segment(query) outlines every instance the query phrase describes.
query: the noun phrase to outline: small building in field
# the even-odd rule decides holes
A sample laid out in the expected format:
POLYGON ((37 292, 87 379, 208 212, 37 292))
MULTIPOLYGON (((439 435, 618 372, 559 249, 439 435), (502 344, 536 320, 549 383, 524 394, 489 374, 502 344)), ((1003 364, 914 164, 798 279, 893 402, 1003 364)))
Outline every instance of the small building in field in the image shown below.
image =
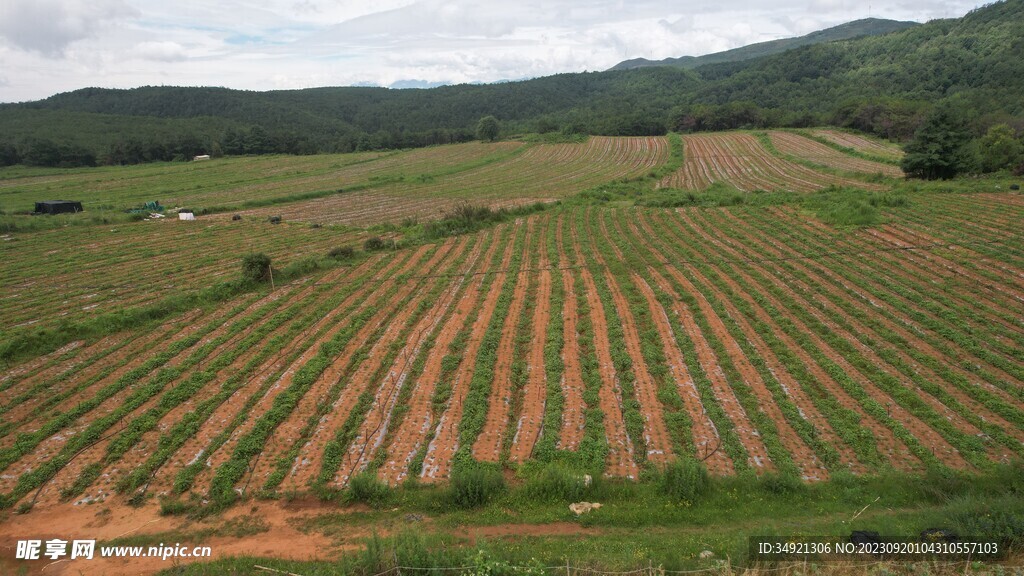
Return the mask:
POLYGON ((198 155, 194 156, 193 161, 209 160, 212 157, 209 155, 198 155))
POLYGON ((186 220, 190 221, 196 219, 193 211, 189 209, 183 209, 178 211, 179 220, 186 221, 186 220))
POLYGON ((52 201, 35 202, 35 212, 42 214, 50 214, 75 213, 82 212, 83 208, 81 202, 76 201, 58 200, 52 201))

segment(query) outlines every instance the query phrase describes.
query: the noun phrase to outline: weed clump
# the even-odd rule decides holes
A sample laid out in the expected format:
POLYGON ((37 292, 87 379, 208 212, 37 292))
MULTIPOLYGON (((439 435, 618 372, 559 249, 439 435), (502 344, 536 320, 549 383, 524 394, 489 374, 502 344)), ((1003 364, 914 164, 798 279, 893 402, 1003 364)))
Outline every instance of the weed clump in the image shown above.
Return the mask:
POLYGON ((328 256, 337 260, 347 260, 353 258, 355 254, 354 248, 349 246, 344 246, 340 247, 335 247, 329 251, 328 256))
POLYGON ((363 472, 352 477, 349 482, 348 488, 345 494, 345 499, 349 502, 360 502, 368 504, 372 506, 377 506, 386 501, 391 492, 389 486, 378 479, 375 474, 368 472, 363 472))
POLYGON ((269 277, 271 266, 271 261, 270 257, 263 253, 254 253, 243 256, 242 263, 242 276, 243 280, 251 282, 260 282, 265 280, 269 277))
POLYGON ((489 467, 476 466, 453 472, 450 482, 449 495, 452 504, 461 508, 472 508, 481 506, 486 504, 506 491, 504 479, 500 471, 489 467))
POLYGON ((381 250, 385 248, 385 242, 381 237, 375 236, 367 239, 364 243, 364 249, 369 252, 381 250))
POLYGON ((701 462, 691 458, 681 458, 669 463, 662 475, 661 482, 661 491, 673 500, 694 502, 707 491, 709 484, 707 470, 701 462))

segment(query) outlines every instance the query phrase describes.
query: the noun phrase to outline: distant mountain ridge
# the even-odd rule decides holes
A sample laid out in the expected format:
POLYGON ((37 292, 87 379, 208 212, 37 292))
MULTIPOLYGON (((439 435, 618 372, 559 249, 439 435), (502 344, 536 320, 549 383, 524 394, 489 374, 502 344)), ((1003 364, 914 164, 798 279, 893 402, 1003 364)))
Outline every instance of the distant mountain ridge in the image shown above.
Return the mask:
POLYGON ((656 66, 671 66, 692 69, 703 65, 742 61, 779 53, 803 46, 868 36, 876 36, 903 30, 920 25, 916 22, 869 18, 854 21, 830 28, 813 32, 804 36, 757 43, 721 52, 699 56, 685 56, 654 61, 642 58, 624 60, 608 70, 624 70, 656 66))
POLYGON ((820 42, 745 60, 706 63, 692 70, 679 66, 648 66, 635 69, 563 74, 520 81, 404 90, 375 87, 333 87, 257 92, 205 87, 150 86, 131 89, 84 88, 33 102, 0 105, 0 164, 61 165, 88 160, 120 164, 190 157, 209 151, 236 154, 337 152, 403 148, 471 140, 480 117, 493 114, 501 123, 503 134, 544 133, 649 136, 663 133, 826 125, 852 128, 897 141, 906 141, 935 106, 946 106, 962 114, 979 136, 994 123, 1024 124, 1024 0, 1004 0, 978 8, 959 18, 935 20, 887 34, 820 42))

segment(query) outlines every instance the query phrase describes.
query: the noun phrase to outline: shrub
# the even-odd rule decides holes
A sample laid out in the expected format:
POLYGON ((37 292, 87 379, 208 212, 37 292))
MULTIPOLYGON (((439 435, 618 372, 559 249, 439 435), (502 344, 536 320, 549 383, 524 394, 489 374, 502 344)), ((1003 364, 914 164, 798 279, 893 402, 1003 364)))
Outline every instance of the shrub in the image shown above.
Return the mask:
POLYGON ((471 508, 481 506, 489 502, 494 498, 502 494, 507 489, 501 471, 481 466, 475 466, 454 472, 451 478, 449 490, 450 500, 455 506, 463 508, 471 508))
POLYGON ((693 502, 709 488, 709 479, 706 469, 702 463, 692 458, 682 458, 670 462, 662 475, 661 486, 662 492, 674 500, 684 500, 693 502))
POLYGON ((269 277, 271 262, 270 257, 263 253, 254 253, 243 256, 242 265, 242 278, 247 281, 258 282, 265 280, 269 277))
POLYGON ((538 501, 552 501, 565 500, 574 502, 582 500, 587 488, 582 474, 575 474, 558 463, 552 463, 547 465, 535 476, 528 481, 525 488, 525 492, 528 497, 538 501))
POLYGON ((331 258, 339 260, 345 260, 350 259, 355 256, 355 251, 353 247, 347 246, 341 247, 336 247, 330 250, 328 254, 331 258))
POLYGON ((361 502, 372 505, 378 505, 385 501, 390 494, 390 489, 388 485, 382 482, 371 472, 363 472, 354 476, 350 479, 347 491, 345 496, 347 501, 352 502, 361 502))
POLYGON ((375 236, 369 238, 365 241, 363 246, 366 251, 376 251, 384 249, 385 245, 385 241, 379 237, 375 236))
POLYGON ((777 495, 789 495, 798 493, 805 490, 805 486, 800 477, 792 472, 778 472, 776 473, 768 473, 760 476, 759 483, 762 489, 769 493, 777 495))

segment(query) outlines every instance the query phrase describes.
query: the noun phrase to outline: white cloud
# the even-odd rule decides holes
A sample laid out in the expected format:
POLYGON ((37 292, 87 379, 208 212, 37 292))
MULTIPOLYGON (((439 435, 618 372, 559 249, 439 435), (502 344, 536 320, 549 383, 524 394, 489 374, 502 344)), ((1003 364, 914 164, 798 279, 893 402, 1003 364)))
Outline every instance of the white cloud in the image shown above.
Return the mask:
POLYGON ((166 41, 151 41, 137 44, 134 49, 134 54, 143 59, 156 61, 171 62, 185 60, 188 56, 184 47, 176 42, 166 41))
MULTIPOLYGON (((623 60, 638 57, 657 59, 716 52, 762 41, 793 36, 868 16, 867 4, 850 0, 773 0, 771 5, 751 0, 721 0, 715 3, 667 2, 660 0, 239 0, 90 0, 0 0, 0 56, 7 85, 0 85, 0 101, 31 100, 86 86, 130 87, 149 84, 210 85, 257 90, 365 83, 387 85, 406 80, 434 82, 485 82, 587 70, 604 70, 623 60)), ((974 7, 959 0, 900 0, 875 7, 873 16, 915 20, 959 16, 974 7)))
POLYGON ((95 36, 112 21, 137 16, 140 12, 120 0, 94 0, 88 3, 82 2, 54 0, 7 0, 0 4, 0 36, 18 48, 28 51, 34 51, 50 57, 60 57, 71 43, 95 36))

